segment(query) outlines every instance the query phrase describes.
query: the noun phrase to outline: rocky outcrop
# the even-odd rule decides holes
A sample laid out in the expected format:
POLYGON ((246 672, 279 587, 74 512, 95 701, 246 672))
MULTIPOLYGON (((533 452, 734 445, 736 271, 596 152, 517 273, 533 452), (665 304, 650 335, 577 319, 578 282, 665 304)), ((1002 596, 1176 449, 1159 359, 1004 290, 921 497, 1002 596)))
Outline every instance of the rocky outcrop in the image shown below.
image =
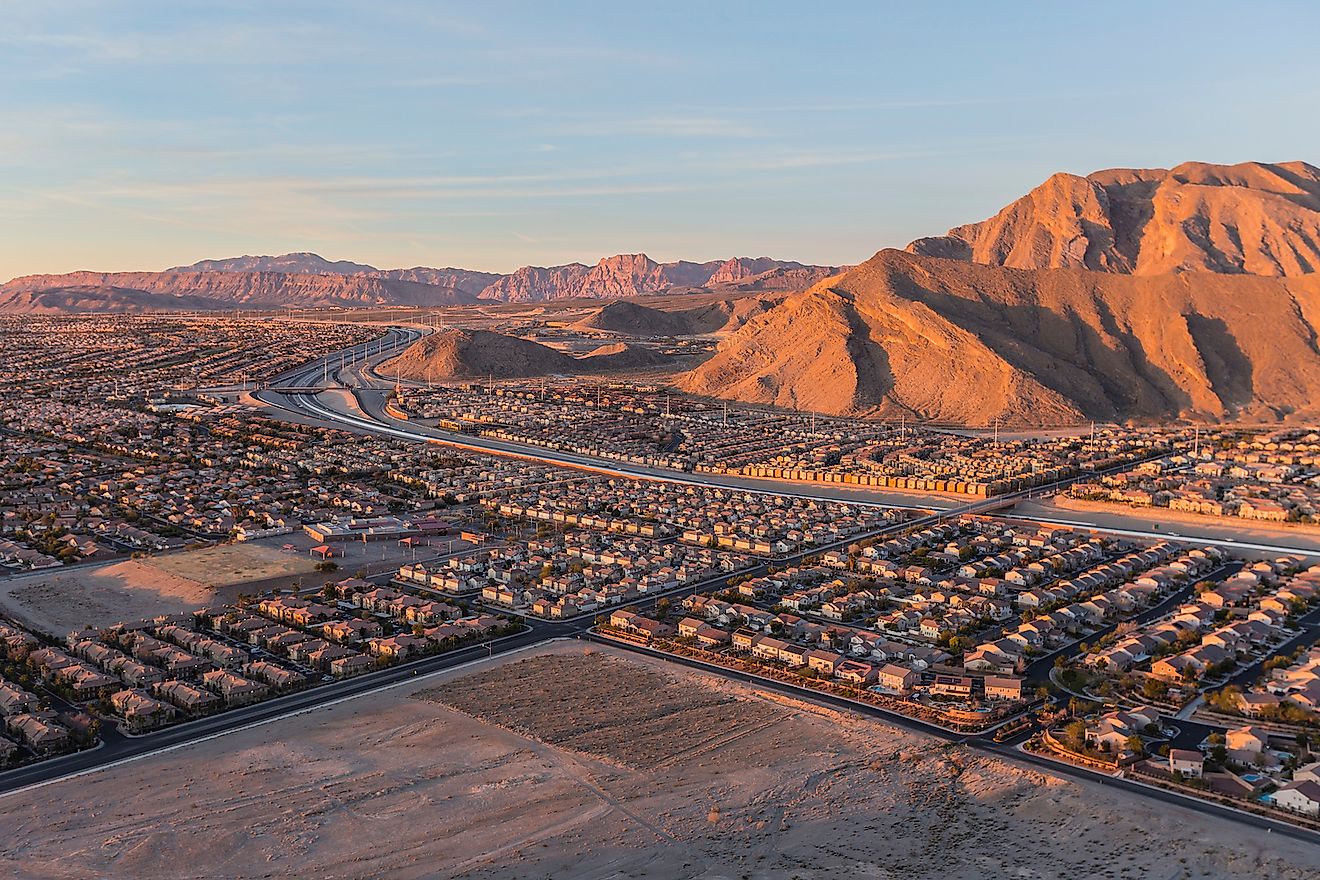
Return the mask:
POLYGON ((679 386, 699 394, 841 414, 912 417, 970 425, 1074 423, 1086 419, 1313 419, 1320 415, 1315 389, 1320 387, 1320 275, 1286 279, 1190 272, 1145 276, 1074 270, 1015 270, 887 250, 859 266, 804 293, 792 295, 724 339, 713 357, 681 378, 679 386))
POLYGON ((946 236, 918 239, 906 248, 910 253, 1015 268, 1078 268, 1103 272, 1143 275, 1195 272, 1295 277, 1320 270, 1320 169, 1303 162, 1272 164, 1254 162, 1228 166, 1189 162, 1171 169, 1112 169, 1085 176, 1057 174, 989 219, 951 229, 946 236))
POLYGON ((584 264, 574 263, 550 268, 525 266, 497 279, 479 293, 480 299, 510 302, 522 302, 558 299, 574 296, 589 270, 584 264))

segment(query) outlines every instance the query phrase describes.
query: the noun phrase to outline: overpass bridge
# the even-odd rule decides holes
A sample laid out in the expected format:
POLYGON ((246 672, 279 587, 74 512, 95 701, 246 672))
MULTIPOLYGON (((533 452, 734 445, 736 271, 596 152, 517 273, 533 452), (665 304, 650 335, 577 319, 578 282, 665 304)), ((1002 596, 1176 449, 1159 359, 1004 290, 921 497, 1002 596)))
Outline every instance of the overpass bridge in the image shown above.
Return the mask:
POLYGON ((351 386, 330 384, 332 385, 325 385, 285 386, 275 385, 264 386, 260 389, 278 393, 289 394, 298 393, 313 394, 325 391, 352 391, 351 386))

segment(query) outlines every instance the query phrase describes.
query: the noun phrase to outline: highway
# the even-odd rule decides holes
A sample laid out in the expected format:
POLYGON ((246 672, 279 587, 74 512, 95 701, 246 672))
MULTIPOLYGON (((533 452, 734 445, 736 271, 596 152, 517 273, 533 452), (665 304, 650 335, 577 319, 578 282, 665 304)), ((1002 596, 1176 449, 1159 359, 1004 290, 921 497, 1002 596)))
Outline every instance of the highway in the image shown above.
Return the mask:
MULTIPOLYGON (((518 634, 406 663, 173 726, 142 736, 129 736, 108 728, 99 747, 0 773, 0 798, 285 718, 397 686, 420 677, 439 674, 480 659, 506 654, 556 639, 579 638, 606 641, 615 646, 714 672, 723 676, 858 713, 1056 773, 1119 788, 1312 843, 1320 843, 1320 834, 1275 820, 1023 752, 1013 742, 997 744, 987 736, 968 736, 904 715, 791 684, 594 636, 590 619, 556 622, 527 619, 528 628, 518 634)), ((716 477, 631 466, 567 453, 438 432, 384 418, 370 402, 361 405, 361 414, 343 411, 325 401, 320 394, 301 390, 339 382, 337 363, 364 365, 402 350, 427 332, 423 328, 393 327, 382 338, 318 360, 273 379, 269 387, 255 393, 262 402, 291 414, 359 432, 521 457, 555 465, 632 478, 717 486, 728 485, 716 477)), ((1057 484, 934 510, 869 534, 873 536, 929 524, 967 513, 985 512, 1071 482, 1067 479, 1057 484)), ((752 491, 821 498, 812 484, 729 486, 752 491)), ((727 583, 728 577, 712 582, 680 588, 665 595, 673 597, 727 583)), ((628 607, 649 608, 660 596, 646 596, 628 607)), ((888 507, 903 506, 841 497, 837 499, 888 507)), ((806 552, 775 562, 783 565, 805 556, 806 552)), ((1173 535, 1154 533, 1142 537, 1176 539, 1173 535)), ((843 546, 864 536, 855 536, 839 543, 843 546)), ((808 551, 813 554, 830 548, 818 547, 808 551)), ((764 572, 767 562, 750 573, 764 572)))
MULTIPOLYGON (((722 474, 700 474, 640 465, 525 444, 451 432, 394 419, 384 412, 386 394, 373 385, 382 379, 370 369, 431 331, 427 328, 391 327, 382 339, 354 347, 350 354, 354 405, 348 405, 343 394, 323 394, 302 390, 283 393, 275 386, 257 393, 258 399, 289 414, 358 433, 370 433, 413 442, 433 443, 471 452, 502 455, 611 476, 723 488, 788 497, 838 501, 870 506, 927 510, 949 517, 995 511, 1038 523, 1076 527, 1118 536, 1220 546, 1257 555, 1299 554, 1320 559, 1320 543, 1307 533, 1271 540, 1240 532, 1245 526, 1231 522, 1195 527, 1180 524, 1136 523, 1127 518, 1099 513, 1068 511, 1069 517, 1060 517, 1057 510, 1030 502, 1079 481, 1132 466, 1126 465, 971 502, 955 496, 872 489, 835 484, 787 481, 722 474)), ((342 352, 292 370, 271 384, 303 389, 341 380, 333 364, 347 360, 342 352)))
POLYGON ((696 474, 455 432, 396 420, 384 413, 386 394, 372 385, 373 376, 365 372, 368 367, 394 355, 430 331, 424 328, 392 327, 382 339, 351 349, 354 395, 356 406, 347 406, 341 396, 316 393, 304 390, 338 380, 338 363, 345 362, 345 353, 337 353, 272 379, 270 387, 254 393, 256 399, 289 413, 360 433, 370 433, 415 442, 428 442, 472 452, 521 458, 555 466, 585 470, 609 476, 736 489, 761 494, 842 501, 886 508, 954 509, 961 504, 960 498, 832 484, 803 483, 719 474, 696 474))

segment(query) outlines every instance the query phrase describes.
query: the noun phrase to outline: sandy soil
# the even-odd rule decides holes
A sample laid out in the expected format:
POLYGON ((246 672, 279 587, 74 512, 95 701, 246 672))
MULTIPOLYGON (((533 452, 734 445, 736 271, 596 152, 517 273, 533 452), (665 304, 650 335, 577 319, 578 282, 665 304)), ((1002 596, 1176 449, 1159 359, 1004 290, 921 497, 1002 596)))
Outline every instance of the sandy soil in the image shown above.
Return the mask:
POLYGON ((240 592, 255 593, 289 586, 314 573, 314 561, 304 553, 284 553, 276 546, 254 543, 240 543, 165 554, 149 558, 38 572, 0 580, 0 611, 33 628, 58 636, 87 625, 99 628, 120 621, 134 621, 161 614, 188 612, 212 603, 232 601, 240 592))
POLYGON ((202 549, 153 557, 148 563, 163 571, 208 584, 218 589, 226 587, 242 585, 247 588, 253 584, 275 579, 294 578, 314 572, 315 561, 305 553, 287 553, 274 546, 261 543, 243 542, 232 544, 224 544, 202 549))
POLYGON ((164 613, 181 613, 205 606, 216 599, 216 591, 206 584, 162 569, 146 561, 124 560, 101 566, 86 566, 17 576, 0 581, 0 610, 31 628, 59 636, 87 625, 99 628, 120 621, 134 621, 164 613))
POLYGON ((718 678, 608 650, 585 656, 582 645, 562 643, 183 749, 1 800, 0 872, 20 878, 261 878, 265 877, 738 878, 1049 878, 1312 877, 1320 868, 1320 851, 1140 798, 1069 782, 797 701, 768 697, 718 678), (678 710, 692 703, 727 711, 731 723, 704 727, 678 710), (628 738, 630 712, 646 717, 625 755, 607 741, 610 734, 628 738), (437 697, 501 719, 501 728, 434 702, 437 697), (575 750, 548 744, 574 731, 583 736, 575 750))

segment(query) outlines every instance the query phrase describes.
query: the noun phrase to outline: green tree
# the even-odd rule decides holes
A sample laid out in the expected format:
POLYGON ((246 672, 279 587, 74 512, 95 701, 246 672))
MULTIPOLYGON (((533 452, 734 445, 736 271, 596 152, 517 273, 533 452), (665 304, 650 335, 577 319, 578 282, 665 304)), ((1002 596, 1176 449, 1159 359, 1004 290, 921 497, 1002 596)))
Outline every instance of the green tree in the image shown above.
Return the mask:
POLYGON ((1152 677, 1146 678, 1142 686, 1142 693, 1147 699, 1154 700, 1163 700, 1167 695, 1168 689, 1168 685, 1161 680, 1152 677))

